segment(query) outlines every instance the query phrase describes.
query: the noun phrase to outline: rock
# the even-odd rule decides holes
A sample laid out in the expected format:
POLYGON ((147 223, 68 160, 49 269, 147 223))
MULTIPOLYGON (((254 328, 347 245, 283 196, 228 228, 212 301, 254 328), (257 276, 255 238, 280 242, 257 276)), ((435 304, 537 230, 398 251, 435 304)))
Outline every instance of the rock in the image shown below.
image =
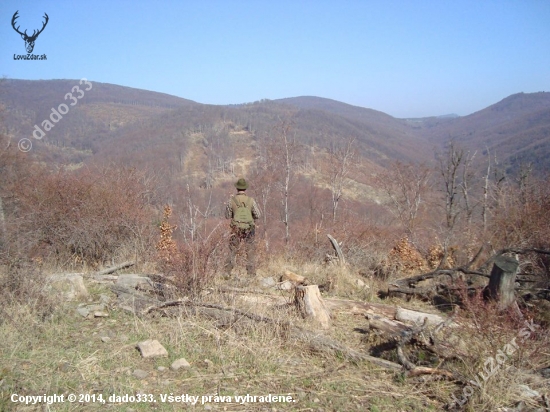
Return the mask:
POLYGON ((85 285, 84 286, 83 277, 79 274, 59 274, 53 275, 49 278, 49 287, 54 290, 61 293, 64 298, 69 301, 74 300, 80 300, 88 298, 89 294, 85 285))
POLYGON ((107 317, 109 316, 108 313, 101 311, 95 311, 94 313, 94 317, 107 317))
POLYGON ((116 282, 117 285, 133 289, 140 285, 145 285, 149 286, 151 281, 149 277, 145 277, 137 274, 120 274, 116 282))
POLYGON ((89 316, 90 312, 85 306, 81 306, 83 307, 79 307, 76 309, 77 311, 82 317, 87 318, 89 316))
POLYGON ((163 366, 159 366, 157 369, 159 372, 163 372, 167 370, 167 368, 163 366))
POLYGON ((187 362, 187 360, 183 358, 180 358, 172 363, 170 367, 171 370, 176 371, 182 368, 188 368, 192 366, 187 362))
POLYGON ((111 338, 107 336, 103 336, 102 338, 101 336, 101 341, 105 343, 107 343, 111 341, 111 338))
POLYGON ((360 279, 356 279, 355 282, 356 286, 361 289, 368 288, 369 288, 364 281, 360 279))
POLYGON ((539 398, 541 397, 540 393, 532 389, 528 386, 523 384, 519 384, 518 387, 522 396, 524 397, 531 398, 539 398))
POLYGON ((276 286, 276 289, 281 290, 291 290, 294 288, 294 284, 291 281, 287 280, 281 283, 276 286))
POLYGON ((260 285, 261 287, 268 288, 273 287, 276 283, 276 282, 272 277, 268 277, 266 278, 262 278, 260 281, 260 285))
POLYGON ((143 358, 147 358, 162 357, 168 356, 167 350, 156 340, 148 340, 138 343, 137 347, 139 350, 143 358))
POLYGON ((137 369, 133 371, 133 376, 136 378, 141 380, 147 378, 148 374, 149 373, 145 371, 140 369, 137 369))
POLYGON ((210 368, 214 366, 213 362, 211 360, 207 359, 205 359, 204 362, 206 368, 210 368))

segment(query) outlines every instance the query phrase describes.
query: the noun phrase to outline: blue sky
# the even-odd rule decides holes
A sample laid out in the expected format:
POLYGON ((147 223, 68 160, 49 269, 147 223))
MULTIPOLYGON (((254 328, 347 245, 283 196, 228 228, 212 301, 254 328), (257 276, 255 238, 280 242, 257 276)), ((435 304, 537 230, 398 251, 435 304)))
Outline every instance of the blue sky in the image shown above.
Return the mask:
POLYGON ((475 0, 391 1, 351 0, 281 1, 245 0, 129 1, 3 0, 0 4, 0 75, 21 79, 87 79, 166 93, 209 104, 229 104, 307 95, 320 96, 382 111, 396 117, 417 117, 455 113, 466 116, 517 92, 550 91, 550 0, 475 0), (44 12, 49 14, 49 24, 38 37, 33 54, 47 54, 47 61, 14 60, 14 54, 25 54, 24 42, 11 26, 11 17, 19 10, 18 26, 31 32, 41 26, 44 12))

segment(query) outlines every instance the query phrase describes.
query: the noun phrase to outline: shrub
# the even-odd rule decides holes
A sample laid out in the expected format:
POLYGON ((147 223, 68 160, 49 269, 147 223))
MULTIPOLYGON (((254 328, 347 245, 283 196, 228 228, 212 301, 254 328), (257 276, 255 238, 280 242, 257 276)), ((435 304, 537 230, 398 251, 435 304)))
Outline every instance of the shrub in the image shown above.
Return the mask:
POLYGON ((25 240, 25 247, 31 256, 54 257, 57 264, 64 264, 75 261, 95 266, 107 262, 129 245, 139 254, 150 248, 153 233, 152 218, 149 201, 151 190, 143 175, 131 169, 109 168, 101 170, 92 170, 87 168, 76 172, 60 171, 56 173, 43 176, 38 180, 28 181, 17 194, 19 206, 7 224, 9 230, 25 240))
POLYGON ((167 278, 171 280, 178 290, 186 295, 196 296, 208 285, 212 282, 216 274, 220 272, 222 261, 221 249, 226 243, 222 241, 227 238, 220 225, 215 226, 206 237, 201 236, 194 240, 178 244, 172 237, 172 233, 177 227, 169 223, 173 209, 165 205, 163 219, 159 227, 160 233, 160 238, 157 244, 157 263, 159 268, 167 278))

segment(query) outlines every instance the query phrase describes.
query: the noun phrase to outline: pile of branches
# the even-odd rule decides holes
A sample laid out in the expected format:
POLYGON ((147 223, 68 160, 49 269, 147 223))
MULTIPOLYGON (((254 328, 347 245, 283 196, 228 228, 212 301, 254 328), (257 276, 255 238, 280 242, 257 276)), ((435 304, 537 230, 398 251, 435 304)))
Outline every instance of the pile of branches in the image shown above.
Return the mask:
MULTIPOLYGON (((451 298, 457 298, 451 303, 460 302, 460 292, 464 290, 464 283, 468 292, 474 292, 478 291, 479 286, 475 286, 475 277, 491 278, 491 267, 499 257, 510 255, 514 256, 532 254, 550 255, 550 251, 536 248, 508 248, 499 250, 474 270, 474 266, 479 260, 484 251, 485 247, 481 247, 473 259, 465 265, 448 268, 443 267, 447 259, 445 253, 438 267, 432 271, 409 277, 401 278, 390 283, 387 290, 378 291, 381 297, 394 296, 413 296, 428 301, 440 300, 447 301, 451 298), (429 284, 419 285, 422 281, 437 279, 429 284), (444 280, 439 279, 444 276, 444 280)), ((543 277, 520 271, 517 275, 517 282, 516 287, 531 283, 536 287, 522 288, 535 297, 545 299, 550 299, 550 279, 547 275, 546 280, 543 277)))

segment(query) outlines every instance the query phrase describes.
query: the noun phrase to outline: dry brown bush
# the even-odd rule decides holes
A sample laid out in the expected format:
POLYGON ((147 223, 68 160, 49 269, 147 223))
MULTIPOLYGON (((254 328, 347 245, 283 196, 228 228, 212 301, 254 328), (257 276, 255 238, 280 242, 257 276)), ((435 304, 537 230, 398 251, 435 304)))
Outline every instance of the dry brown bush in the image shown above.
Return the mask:
POLYGON ((30 313, 39 319, 44 320, 53 313, 57 305, 56 298, 45 289, 46 277, 42 271, 40 266, 33 262, 19 258, 0 268, 0 299, 2 303, 0 306, 0 323, 4 320, 11 322, 18 322, 14 317, 16 313, 13 308, 24 306, 26 312, 30 313))
POLYGON ((24 181, 17 191, 17 208, 6 224, 7 230, 11 232, 11 237, 19 239, 28 255, 54 259, 56 263, 63 266, 75 262, 96 266, 109 261, 118 255, 122 249, 131 249, 136 253, 142 254, 150 250, 154 232, 152 211, 150 207, 151 186, 143 174, 134 170, 113 167, 100 170, 85 169, 75 172, 60 171, 24 181))
POLYGON ((198 236, 195 240, 178 243, 173 238, 173 232, 177 227, 169 222, 173 210, 169 206, 165 206, 162 222, 159 227, 160 237, 156 247, 157 251, 157 265, 160 271, 170 279, 180 293, 195 296, 213 281, 214 277, 221 272, 223 261, 223 248, 226 244, 227 236, 221 225, 214 226, 206 237, 198 236))
MULTIPOLYGON (((550 250, 550 220, 548 216, 550 208, 550 176, 539 179, 533 179, 525 185, 517 186, 509 186, 503 189, 499 195, 499 207, 493 211, 494 216, 490 228, 492 246, 496 249, 511 248, 534 248, 546 250, 550 250)), ((530 253, 521 256, 520 260, 524 273, 535 275, 540 283, 539 288, 546 289, 546 298, 550 300, 550 255, 530 253)))
POLYGON ((484 301, 481 289, 474 293, 468 291, 464 282, 460 291, 462 307, 456 318, 459 326, 452 332, 460 338, 455 344, 457 355, 455 359, 446 361, 446 367, 462 378, 463 386, 469 385, 471 389, 469 397, 464 397, 462 387, 454 392, 457 397, 466 401, 461 410, 475 411, 482 410, 496 410, 517 400, 518 385, 527 383, 526 376, 533 382, 528 383, 533 390, 544 391, 546 384, 541 376, 536 374, 537 370, 548 367, 548 358, 547 349, 550 344, 550 332, 533 319, 533 313, 522 308, 523 316, 519 316, 515 310, 501 311, 496 302, 484 301), (479 389, 472 382, 480 382, 483 389, 479 389))
POLYGON ((550 221, 547 216, 550 209, 550 175, 544 179, 534 180, 524 187, 510 186, 503 189, 499 196, 499 207, 493 211, 494 216, 491 231, 494 235, 494 240, 500 242, 500 247, 516 246, 526 246, 542 248, 549 248, 550 240, 548 236, 550 232, 550 221))

